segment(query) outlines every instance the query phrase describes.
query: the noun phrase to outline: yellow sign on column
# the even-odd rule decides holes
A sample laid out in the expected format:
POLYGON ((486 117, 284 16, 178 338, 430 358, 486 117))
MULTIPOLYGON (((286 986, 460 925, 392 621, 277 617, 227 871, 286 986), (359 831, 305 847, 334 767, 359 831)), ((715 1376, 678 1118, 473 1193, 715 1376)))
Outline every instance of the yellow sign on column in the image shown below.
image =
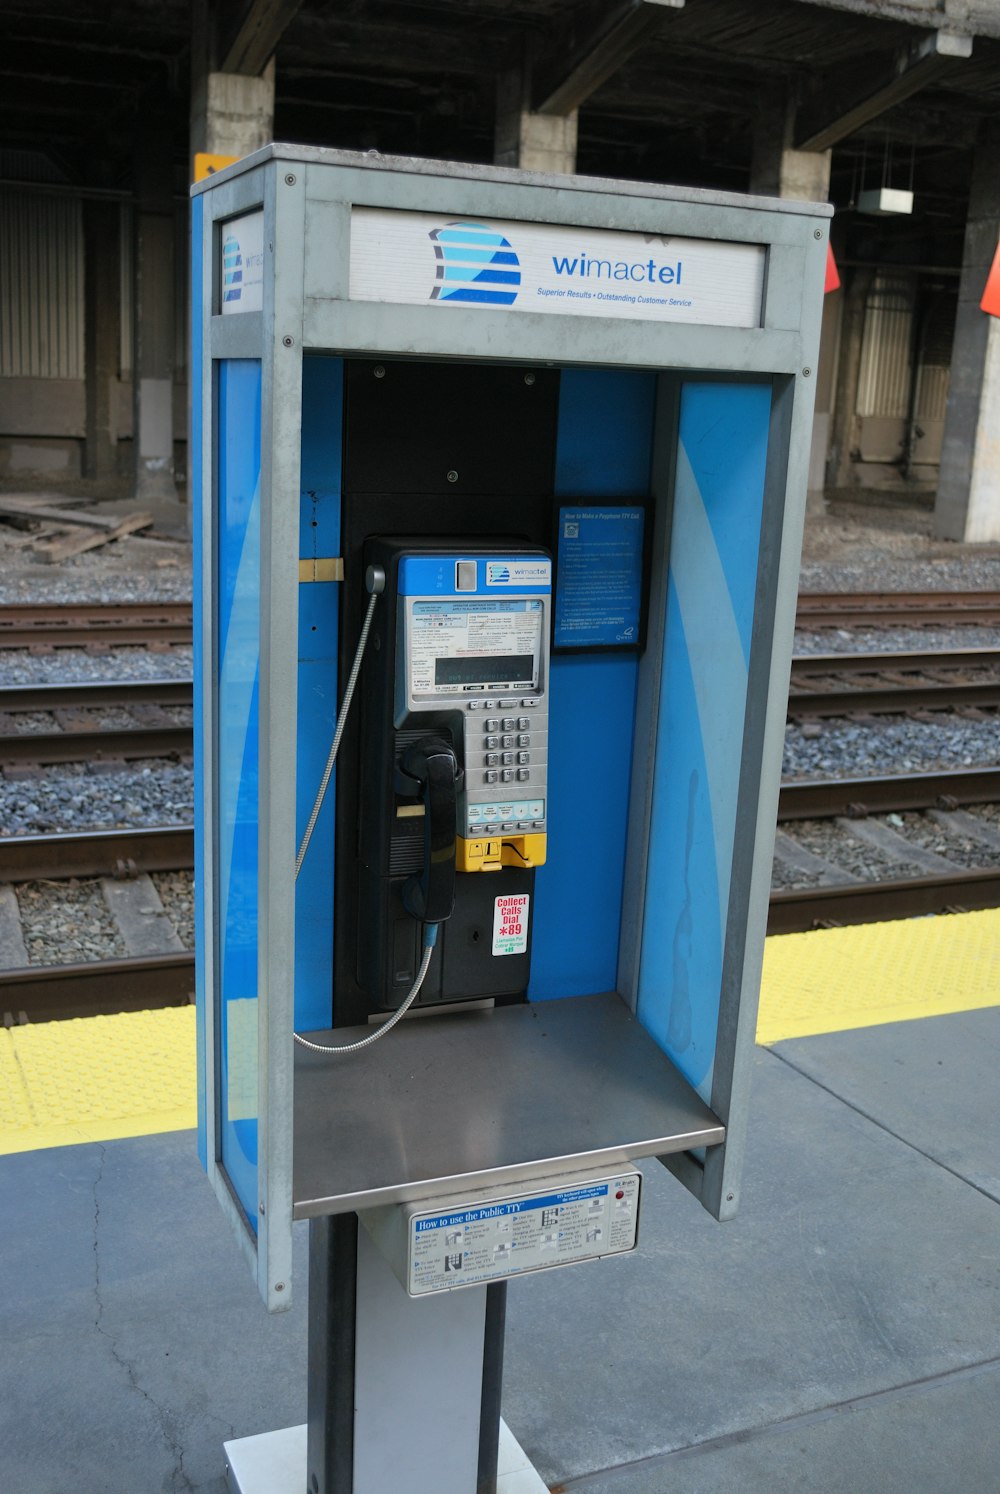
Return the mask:
POLYGON ((194 181, 199 182, 242 158, 228 155, 222 155, 199 152, 194 155, 194 181))

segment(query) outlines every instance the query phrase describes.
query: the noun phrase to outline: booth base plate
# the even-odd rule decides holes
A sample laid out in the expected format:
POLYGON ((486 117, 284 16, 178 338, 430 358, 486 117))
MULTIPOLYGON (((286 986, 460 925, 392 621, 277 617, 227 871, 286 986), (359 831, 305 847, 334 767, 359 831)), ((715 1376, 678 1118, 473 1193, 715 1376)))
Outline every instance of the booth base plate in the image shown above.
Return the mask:
MULTIPOLYGON (((307 1427, 302 1425, 248 1437, 224 1443, 227 1482, 231 1494, 301 1494, 306 1487, 307 1427)), ((547 1487, 530 1462, 505 1422, 501 1418, 499 1440, 497 1494, 547 1494, 547 1487)))

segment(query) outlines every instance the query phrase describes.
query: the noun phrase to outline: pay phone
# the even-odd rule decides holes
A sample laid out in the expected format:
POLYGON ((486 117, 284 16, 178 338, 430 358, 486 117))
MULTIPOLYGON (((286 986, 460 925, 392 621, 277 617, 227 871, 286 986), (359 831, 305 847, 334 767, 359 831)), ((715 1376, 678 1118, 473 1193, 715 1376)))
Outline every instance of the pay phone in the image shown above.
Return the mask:
POLYGON ((491 997, 517 999, 528 982, 534 870, 545 861, 551 562, 544 550, 501 539, 464 546, 432 539, 377 538, 364 547, 367 566, 386 579, 381 605, 376 609, 362 682, 358 824, 358 981, 377 1010, 397 1008, 414 982, 423 943, 422 926, 440 924, 439 938, 419 996, 422 1005, 491 997))

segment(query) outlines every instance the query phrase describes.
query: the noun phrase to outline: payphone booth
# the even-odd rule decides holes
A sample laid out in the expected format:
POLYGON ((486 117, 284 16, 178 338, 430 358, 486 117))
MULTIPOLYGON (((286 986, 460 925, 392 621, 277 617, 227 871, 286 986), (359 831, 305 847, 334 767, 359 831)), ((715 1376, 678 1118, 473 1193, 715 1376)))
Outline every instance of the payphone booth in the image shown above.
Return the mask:
POLYGON ((231 1488, 241 1494, 452 1494, 543 1487, 528 1467, 515 1474, 499 1406, 506 1290, 522 1274, 570 1264, 610 1273, 641 1230, 643 1167, 665 1164, 720 1221, 737 1210, 783 736, 830 208, 820 205, 287 146, 270 146, 194 187, 194 493, 200 496, 196 639, 200 1126, 203 1160, 271 1310, 290 1303, 293 1220, 309 1220, 308 1424, 226 1445, 231 1488))

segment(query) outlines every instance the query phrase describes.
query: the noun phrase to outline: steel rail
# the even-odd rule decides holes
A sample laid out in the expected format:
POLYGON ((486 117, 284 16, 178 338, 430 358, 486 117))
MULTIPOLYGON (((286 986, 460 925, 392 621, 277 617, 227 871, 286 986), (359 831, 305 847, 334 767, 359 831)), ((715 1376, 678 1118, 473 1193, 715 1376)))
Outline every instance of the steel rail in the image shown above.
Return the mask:
POLYGON ((0 971, 0 1012, 15 1021, 23 1017, 30 1021, 45 1021, 152 1009, 189 1003, 194 995, 194 954, 186 951, 149 957, 119 959, 72 964, 40 966, 0 971))
POLYGON ((156 643, 165 645, 190 644, 192 633, 192 608, 190 603, 147 602, 112 604, 20 604, 0 607, 0 648, 107 646, 156 643))
POLYGON ((902 624, 912 626, 991 625, 1000 621, 1000 593, 984 591, 956 592, 929 592, 831 593, 799 593, 797 607, 797 627, 807 631, 831 627, 885 626, 902 624))
POLYGON ((192 869, 194 864, 194 831, 191 825, 128 829, 97 830, 29 836, 0 836, 0 883, 64 879, 72 877, 129 876, 133 874, 192 869))
POLYGON ((824 925, 860 924, 955 911, 1000 907, 1000 870, 975 870, 957 869, 953 874, 895 879, 882 882, 822 886, 808 889, 771 892, 766 932, 770 934, 808 931, 824 925))
POLYGON ((112 706, 128 709, 135 705, 190 706, 194 697, 192 679, 166 679, 155 680, 119 680, 6 685, 0 687, 0 717, 7 713, 89 709, 112 706))
POLYGON ((63 763, 115 759, 133 760, 180 756, 192 752, 192 731, 190 726, 137 726, 132 728, 95 730, 68 730, 59 732, 0 734, 0 764, 31 764, 44 766, 63 763))
POLYGON ((810 779, 782 783, 779 795, 778 822, 839 816, 860 817, 866 814, 935 808, 953 808, 967 804, 1000 802, 1000 768, 971 768, 933 772, 831 780, 810 779))

